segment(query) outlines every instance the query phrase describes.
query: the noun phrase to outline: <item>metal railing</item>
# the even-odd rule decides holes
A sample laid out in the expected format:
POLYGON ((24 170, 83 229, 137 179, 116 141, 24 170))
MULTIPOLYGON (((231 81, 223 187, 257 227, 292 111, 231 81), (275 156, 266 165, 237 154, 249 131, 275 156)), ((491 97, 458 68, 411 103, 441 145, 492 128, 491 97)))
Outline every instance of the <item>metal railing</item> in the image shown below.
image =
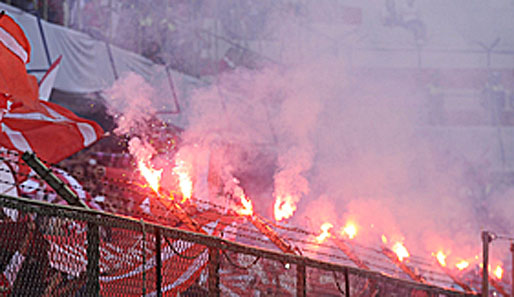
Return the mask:
POLYGON ((434 286, 397 279, 378 273, 295 255, 291 255, 245 245, 217 237, 149 223, 144 221, 86 209, 0 195, 0 206, 2 217, 0 224, 0 266, 7 280, 1 289, 13 296, 173 296, 178 292, 185 296, 267 296, 476 296, 434 286))

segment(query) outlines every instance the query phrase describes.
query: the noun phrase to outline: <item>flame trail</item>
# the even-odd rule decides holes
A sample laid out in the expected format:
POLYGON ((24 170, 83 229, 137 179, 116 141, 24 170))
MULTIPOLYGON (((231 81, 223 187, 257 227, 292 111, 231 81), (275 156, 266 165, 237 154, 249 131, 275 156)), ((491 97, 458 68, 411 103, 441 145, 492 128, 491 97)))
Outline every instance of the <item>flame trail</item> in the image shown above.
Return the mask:
POLYGON ((456 266, 459 270, 463 270, 467 268, 467 266, 468 268, 470 264, 469 262, 465 260, 463 260, 459 261, 456 265, 456 266))
POLYGON ((433 256, 435 256, 440 267, 446 275, 447 275, 451 278, 453 282, 469 293, 475 293, 471 287, 455 276, 452 272, 447 266, 446 259, 447 257, 448 256, 441 251, 439 251, 433 256))
POLYGON ((402 261, 406 258, 410 256, 409 252, 408 251, 404 245, 400 242, 396 242, 393 246, 392 249, 396 254, 399 260, 402 261))
MULTIPOLYGON (((401 242, 396 242, 391 249, 382 244, 382 253, 394 263, 398 267, 412 279, 421 283, 426 283, 426 280, 422 276, 417 274, 408 266, 407 266, 403 260, 409 256, 408 250, 403 245, 401 242)), ((386 244, 388 239, 382 234, 382 241, 386 244)))
POLYGON ((158 194, 159 189, 160 185, 161 175, 164 169, 156 170, 147 165, 144 161, 140 160, 138 162, 138 168, 141 174, 145 179, 146 180, 153 191, 158 194))
POLYGON ((435 256, 437 260, 442 267, 446 267, 447 266, 446 261, 447 255, 445 255, 442 251, 438 251, 436 255, 435 256))
POLYGON ((176 161, 176 165, 173 169, 173 173, 177 175, 179 180, 179 187, 181 191, 183 197, 181 203, 183 203, 192 197, 193 187, 193 183, 190 175, 191 169, 189 165, 184 161, 179 159, 176 161))
POLYGON ((357 229, 356 225, 352 222, 350 220, 343 228, 341 232, 342 235, 345 235, 350 239, 356 238, 355 237, 357 233, 357 229))
POLYGON ((296 207, 293 199, 290 195, 286 195, 284 196, 277 196, 276 199, 274 206, 274 216, 276 221, 281 221, 288 218, 292 216, 296 209, 296 207))
POLYGON ((248 199, 243 190, 241 187, 237 186, 234 190, 234 195, 240 199, 241 207, 237 208, 235 211, 241 215, 248 216, 252 216, 253 214, 253 205, 250 199, 248 199))
POLYGON ((319 236, 316 237, 316 241, 319 243, 321 243, 325 241, 326 239, 331 237, 330 231, 333 227, 334 226, 330 223, 326 222, 327 223, 322 224, 321 229, 322 231, 319 236))
POLYGON ((498 265, 493 272, 494 276, 498 279, 501 280, 503 276, 503 268, 499 265, 498 265))

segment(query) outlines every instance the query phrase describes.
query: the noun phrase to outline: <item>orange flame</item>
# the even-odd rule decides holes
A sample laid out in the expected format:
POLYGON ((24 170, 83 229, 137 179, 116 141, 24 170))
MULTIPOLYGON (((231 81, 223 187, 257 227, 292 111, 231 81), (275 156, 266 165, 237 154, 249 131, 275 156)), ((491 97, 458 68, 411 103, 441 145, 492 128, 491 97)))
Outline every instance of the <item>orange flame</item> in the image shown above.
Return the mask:
POLYGON ((236 187, 234 191, 234 195, 240 198, 241 203, 242 205, 243 206, 236 210, 240 215, 244 215, 249 216, 253 215, 253 206, 251 200, 248 199, 241 187, 236 187))
POLYGON ((463 270, 467 268, 467 266, 468 268, 470 264, 469 262, 465 260, 462 260, 456 264, 456 266, 459 270, 463 270))
POLYGON ((503 268, 499 265, 497 265, 497 266, 493 272, 494 275, 500 280, 502 279, 503 273, 503 268))
POLYGON ((350 221, 344 226, 341 232, 342 235, 345 235, 350 239, 356 238, 355 237, 357 233, 357 229, 356 225, 352 222, 350 221))
POLYGON ((334 226, 330 223, 326 222, 327 223, 322 224, 321 229, 322 231, 319 236, 316 237, 316 241, 319 243, 321 243, 331 236, 330 231, 333 227, 334 226))
POLYGON ((296 209, 296 207, 293 200, 291 196, 287 195, 288 196, 277 196, 274 206, 274 216, 276 221, 281 221, 290 217, 291 217, 296 209))
POLYGON ((392 249, 396 254, 399 260, 402 261, 406 258, 410 256, 409 252, 408 251, 404 245, 400 242, 396 242, 393 246, 392 249))
POLYGON ((438 251, 436 255, 435 256, 441 266, 446 267, 447 263, 446 265, 446 257, 447 257, 442 251, 438 251))
POLYGON ((163 169, 157 170, 153 169, 152 167, 147 165, 144 161, 140 160, 138 162, 138 168, 141 174, 145 179, 148 183, 154 192, 158 193, 159 187, 159 183, 161 179, 161 175, 163 171, 163 169))
POLYGON ((189 168, 186 163, 182 160, 177 160, 176 165, 173 169, 173 173, 177 175, 179 180, 179 187, 181 191, 183 198, 181 202, 183 203, 184 202, 192 197, 193 185, 193 183, 189 173, 189 168))

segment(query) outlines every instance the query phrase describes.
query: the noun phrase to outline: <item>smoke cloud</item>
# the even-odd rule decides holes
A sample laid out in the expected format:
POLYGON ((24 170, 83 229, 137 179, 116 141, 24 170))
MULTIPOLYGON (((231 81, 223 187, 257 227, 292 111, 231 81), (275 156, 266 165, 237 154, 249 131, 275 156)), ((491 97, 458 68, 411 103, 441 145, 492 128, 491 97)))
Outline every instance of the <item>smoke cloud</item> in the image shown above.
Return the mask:
MULTIPOLYGON (((239 67, 221 74, 208 86, 194 90, 187 99, 187 123, 177 155, 193 167, 195 196, 221 204, 227 203, 219 193, 241 187, 255 204, 256 212, 315 230, 324 222, 329 221, 338 229, 349 220, 355 221, 359 229, 355 240, 372 245, 379 243, 381 235, 402 240, 413 254, 428 255, 441 249, 464 258, 473 258, 480 250, 480 231, 484 229, 509 230, 513 228, 511 188, 489 192, 486 180, 492 170, 485 160, 478 157, 471 159, 466 156, 481 156, 463 143, 455 145, 455 140, 442 139, 439 134, 447 128, 427 125, 427 85, 420 82, 422 75, 388 75, 387 71, 351 66, 348 56, 337 50, 340 42, 307 26, 314 13, 304 14, 295 10, 293 5, 290 10, 271 10, 268 17, 277 29, 272 36, 281 46, 278 54, 254 68, 239 67), (290 212, 277 218, 276 209, 290 212)), ((109 94, 113 103, 122 107, 117 132, 126 133, 137 123, 147 119, 155 110, 147 108, 154 90, 139 77, 129 74, 116 83, 109 94)), ((328 18, 323 25, 335 37, 348 35, 348 28, 334 24, 328 18)), ((131 144, 146 147, 136 140, 131 144)), ((303 9, 312 12, 307 4, 303 9)), ((316 2, 318 11, 322 3, 316 2)))

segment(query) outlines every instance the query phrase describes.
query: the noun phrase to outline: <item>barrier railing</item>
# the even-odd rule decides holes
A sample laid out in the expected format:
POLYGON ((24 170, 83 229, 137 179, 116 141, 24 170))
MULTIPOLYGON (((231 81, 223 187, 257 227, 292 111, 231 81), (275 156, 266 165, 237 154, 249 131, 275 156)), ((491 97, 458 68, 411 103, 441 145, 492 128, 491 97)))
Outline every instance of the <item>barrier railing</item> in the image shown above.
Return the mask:
POLYGON ((11 296, 175 296, 178 291, 183 296, 266 296, 475 296, 429 285, 397 279, 378 273, 295 255, 290 255, 233 242, 221 238, 158 225, 134 219, 96 211, 0 195, 1 220, 0 225, 0 269, 3 273, 2 291, 11 296))

